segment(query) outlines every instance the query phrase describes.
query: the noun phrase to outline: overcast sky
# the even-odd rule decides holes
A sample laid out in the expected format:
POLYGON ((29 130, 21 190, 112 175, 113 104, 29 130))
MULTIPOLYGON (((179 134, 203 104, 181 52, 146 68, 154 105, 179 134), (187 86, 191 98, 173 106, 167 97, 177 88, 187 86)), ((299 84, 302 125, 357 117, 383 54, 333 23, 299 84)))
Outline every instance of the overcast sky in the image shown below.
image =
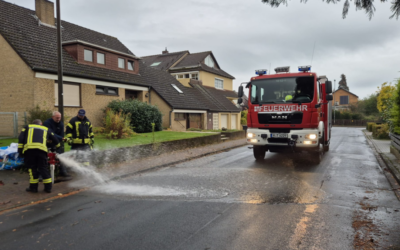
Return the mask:
MULTIPOLYGON (((206 51, 212 51, 221 68, 235 77, 233 88, 237 89, 239 83, 248 81, 254 74, 254 69, 273 69, 280 66, 290 66, 292 72, 297 71, 297 66, 312 64, 312 71, 320 75, 326 75, 333 83, 336 78, 336 89, 341 75, 345 73, 350 91, 362 98, 374 93, 383 82, 391 82, 400 77, 400 20, 390 19, 390 1, 386 3, 375 1, 376 12, 371 22, 363 11, 356 11, 353 1, 347 19, 341 17, 343 3, 329 4, 320 0, 309 1, 306 5, 297 0, 290 1, 287 7, 272 8, 258 0, 92 0, 61 0, 61 15, 62 19, 96 31, 117 37, 123 43, 137 56, 159 54, 167 47, 169 52, 188 50, 192 53, 206 51)), ((33 10, 35 0, 6 0, 16 4, 33 10)))

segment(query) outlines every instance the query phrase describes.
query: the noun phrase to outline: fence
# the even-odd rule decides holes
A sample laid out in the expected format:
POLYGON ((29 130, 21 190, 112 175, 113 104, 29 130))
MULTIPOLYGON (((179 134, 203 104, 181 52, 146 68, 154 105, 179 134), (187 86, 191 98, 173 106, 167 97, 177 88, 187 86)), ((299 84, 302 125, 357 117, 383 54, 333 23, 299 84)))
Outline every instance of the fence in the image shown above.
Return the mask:
POLYGON ((397 135, 390 133, 389 135, 391 139, 391 145, 396 148, 396 149, 400 151, 400 136, 398 135, 397 135))
POLYGON ((333 121, 333 125, 351 126, 366 126, 367 122, 371 122, 366 120, 361 120, 343 119, 336 119, 334 120, 333 121))
POLYGON ((17 138, 18 134, 21 129, 26 123, 26 113, 24 112, 0 112, 0 138, 4 139, 5 138, 17 138))

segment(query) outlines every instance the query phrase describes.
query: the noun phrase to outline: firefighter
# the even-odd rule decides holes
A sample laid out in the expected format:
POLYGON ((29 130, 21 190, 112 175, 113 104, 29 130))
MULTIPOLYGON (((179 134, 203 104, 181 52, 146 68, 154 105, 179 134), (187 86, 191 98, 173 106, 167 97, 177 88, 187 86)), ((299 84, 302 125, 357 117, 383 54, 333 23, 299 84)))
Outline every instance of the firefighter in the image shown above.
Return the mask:
POLYGON ((38 192, 39 174, 42 176, 43 180, 44 187, 44 191, 51 194, 52 186, 52 179, 48 167, 48 158, 47 154, 48 150, 47 144, 55 145, 56 149, 60 147, 59 141, 52 132, 49 132, 47 127, 42 126, 42 121, 38 119, 34 120, 32 125, 28 125, 23 128, 19 136, 18 141, 19 139, 18 150, 19 154, 23 156, 25 165, 29 168, 30 181, 30 185, 25 191, 36 193, 38 192))
MULTIPOLYGON (((68 142, 71 146, 71 150, 84 151, 88 151, 92 149, 94 142, 94 134, 92 131, 92 125, 88 118, 86 117, 86 113, 84 109, 80 109, 76 117, 72 118, 67 125, 66 130, 66 137, 68 142)), ((82 162, 86 165, 90 164, 85 158, 82 162)))
MULTIPOLYGON (((60 154, 64 153, 64 144, 63 142, 65 141, 64 134, 64 124, 61 120, 61 113, 57 111, 53 112, 52 117, 47 120, 43 122, 43 126, 48 127, 49 131, 53 132, 55 136, 56 136, 60 143, 60 147, 57 149, 57 153, 60 154)), ((60 164, 59 167, 59 176, 55 182, 66 181, 68 181, 72 179, 71 175, 68 174, 66 167, 62 164, 60 164)))

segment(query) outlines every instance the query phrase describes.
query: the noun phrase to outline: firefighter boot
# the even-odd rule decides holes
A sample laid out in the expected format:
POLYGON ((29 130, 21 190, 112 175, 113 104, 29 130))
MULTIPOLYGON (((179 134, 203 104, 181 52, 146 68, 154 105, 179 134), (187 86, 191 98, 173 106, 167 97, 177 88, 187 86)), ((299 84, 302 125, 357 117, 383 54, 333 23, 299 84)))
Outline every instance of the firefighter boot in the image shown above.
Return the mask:
POLYGON ((46 183, 48 184, 44 184, 44 188, 45 186, 44 190, 45 192, 50 193, 51 193, 52 189, 52 183, 46 183))
POLYGON ((38 184, 30 184, 30 186, 25 190, 28 192, 37 193, 38 191, 38 184))

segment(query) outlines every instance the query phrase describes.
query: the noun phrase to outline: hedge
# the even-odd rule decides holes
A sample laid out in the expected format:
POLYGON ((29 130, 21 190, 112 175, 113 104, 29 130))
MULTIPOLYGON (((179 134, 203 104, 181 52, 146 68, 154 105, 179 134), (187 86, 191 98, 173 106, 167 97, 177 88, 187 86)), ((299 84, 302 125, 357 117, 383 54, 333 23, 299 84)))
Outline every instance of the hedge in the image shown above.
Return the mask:
POLYGON ((372 128, 374 124, 377 124, 374 122, 367 122, 367 130, 370 132, 372 132, 372 128))
POLYGON ((151 105, 140 101, 135 99, 133 100, 124 100, 122 101, 118 100, 114 100, 109 103, 107 107, 111 108, 115 112, 123 111, 121 113, 127 114, 131 114, 131 119, 130 123, 132 127, 135 132, 140 133, 152 132, 152 123, 155 123, 155 131, 162 131, 162 115, 160 111, 157 106, 151 105))

